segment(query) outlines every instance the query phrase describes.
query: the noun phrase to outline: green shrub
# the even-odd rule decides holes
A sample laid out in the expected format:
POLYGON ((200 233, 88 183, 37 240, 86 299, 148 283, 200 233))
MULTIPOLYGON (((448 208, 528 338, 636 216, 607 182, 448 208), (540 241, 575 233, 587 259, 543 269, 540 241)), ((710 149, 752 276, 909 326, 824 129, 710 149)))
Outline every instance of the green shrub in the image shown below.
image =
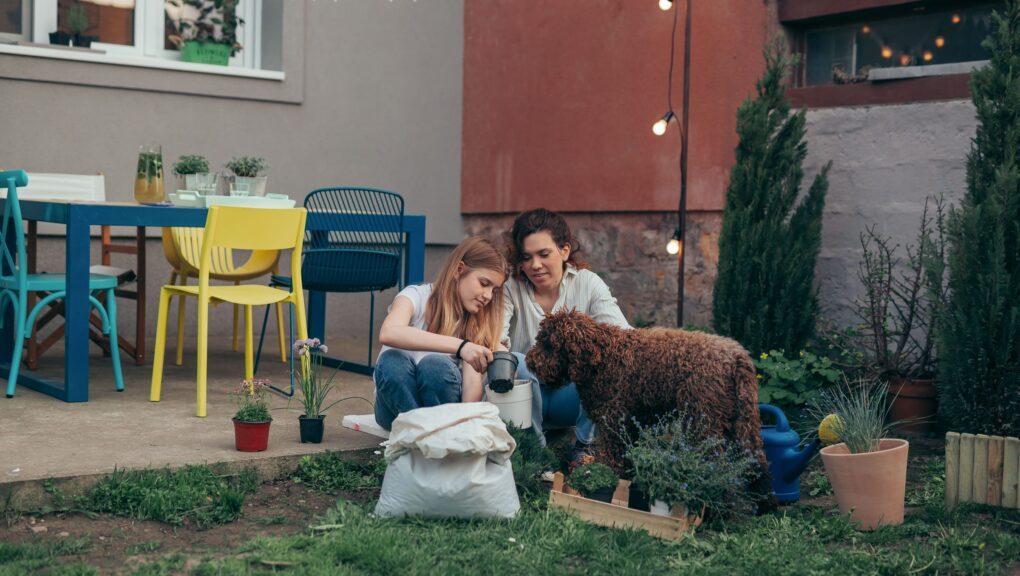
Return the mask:
POLYGON ((531 428, 521 429, 511 424, 507 424, 507 429, 517 443, 516 449, 511 457, 511 463, 518 491, 523 500, 527 501, 544 498, 547 492, 547 488, 540 478, 543 472, 555 469, 558 463, 555 454, 548 448, 541 445, 538 435, 531 428))
POLYGON ((683 505, 695 513, 705 507, 713 516, 721 518, 746 516, 754 512, 756 503, 747 489, 747 481, 753 472, 756 461, 739 446, 717 437, 707 437, 700 419, 680 413, 667 416, 648 426, 632 420, 636 433, 633 441, 628 441, 627 458, 633 469, 633 482, 653 500, 660 500, 671 505, 683 505))
POLYGON ((219 476, 206 466, 187 466, 178 470, 150 470, 128 471, 119 470, 104 478, 79 499, 78 505, 85 510, 133 518, 158 520, 176 525, 191 522, 200 529, 233 521, 241 515, 245 494, 256 489, 256 479, 252 471, 233 476, 219 476))
POLYGON ((735 339, 745 346, 753 356, 772 349, 801 350, 812 335, 818 306, 813 284, 817 257, 821 241, 822 214, 828 185, 827 176, 831 163, 824 167, 798 203, 804 173, 802 165, 806 156, 805 111, 793 112, 785 96, 784 81, 792 63, 778 43, 765 53, 766 71, 757 84, 757 97, 745 101, 736 113, 739 141, 726 195, 719 244, 718 275, 713 290, 713 326, 718 333, 735 339))
POLYGON ((245 177, 257 177, 259 173, 268 169, 269 165, 263 158, 259 157, 242 156, 233 158, 225 164, 225 167, 232 171, 236 176, 245 177))
POLYGON ((783 350, 770 350, 753 359, 758 372, 759 388, 759 402, 775 405, 785 410, 802 408, 818 395, 819 391, 843 381, 843 372, 828 358, 819 356, 809 351, 800 351, 796 357, 787 358, 783 350))
POLYGON ((328 452, 323 454, 302 457, 299 461, 298 467, 293 478, 294 481, 306 483, 315 490, 331 494, 379 489, 386 469, 386 461, 380 455, 360 462, 336 452, 328 452))
POLYGON ((198 155, 182 155, 173 167, 174 173, 180 175, 187 175, 205 173, 209 173, 209 165, 208 161, 204 156, 198 155))
POLYGON ((593 462, 578 467, 571 473, 568 480, 568 484, 573 488, 585 496, 589 496, 601 490, 608 488, 615 488, 620 480, 611 468, 604 464, 593 462))
POLYGON ((990 64, 972 72, 971 89, 979 123, 967 161, 967 190, 959 209, 951 212, 949 220, 948 298, 937 337, 938 359, 939 420, 955 431, 1015 436, 1020 435, 1020 325, 1020 147, 1020 75, 1016 72, 1020 61, 1020 1, 1008 1, 1005 15, 993 15, 993 31, 983 45, 991 52, 990 64))

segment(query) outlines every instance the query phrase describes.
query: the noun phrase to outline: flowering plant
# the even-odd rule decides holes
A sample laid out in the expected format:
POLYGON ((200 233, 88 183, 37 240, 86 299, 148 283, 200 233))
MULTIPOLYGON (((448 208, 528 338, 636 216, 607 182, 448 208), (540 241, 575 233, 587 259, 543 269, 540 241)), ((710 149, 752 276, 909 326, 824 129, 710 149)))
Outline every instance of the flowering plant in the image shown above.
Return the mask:
POLYGON ((616 488, 618 482, 618 478, 611 468, 607 465, 596 462, 592 462, 578 467, 571 474, 568 481, 571 487, 577 490, 583 495, 587 497, 595 493, 608 488, 616 488))
POLYGON ((321 377, 323 355, 328 354, 328 347, 316 338, 296 340, 291 349, 300 362, 300 372, 296 376, 299 381, 305 418, 322 418, 322 413, 341 400, 335 401, 324 408, 323 404, 333 385, 338 369, 334 370, 328 378, 321 377))
POLYGON ((257 423, 270 422, 272 418, 269 412, 268 401, 268 392, 271 381, 267 379, 252 379, 250 380, 243 380, 233 392, 238 409, 234 417, 238 421, 242 422, 257 423))
POLYGON ((633 425, 637 432, 635 441, 633 435, 627 434, 627 460, 632 464, 633 482, 653 500, 660 500, 670 505, 682 505, 692 512, 698 512, 704 508, 721 517, 745 516, 753 513, 756 504, 746 488, 755 460, 742 448, 721 438, 706 436, 700 423, 682 413, 664 416, 653 424, 645 426, 634 420, 633 425))

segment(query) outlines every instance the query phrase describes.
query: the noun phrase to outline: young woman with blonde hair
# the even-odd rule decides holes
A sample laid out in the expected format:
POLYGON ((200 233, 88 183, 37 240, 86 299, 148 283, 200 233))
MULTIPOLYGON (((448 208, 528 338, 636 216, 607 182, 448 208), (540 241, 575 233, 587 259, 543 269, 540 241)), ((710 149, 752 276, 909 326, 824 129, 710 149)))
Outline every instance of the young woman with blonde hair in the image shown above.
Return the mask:
POLYGON ((473 402, 482 399, 483 375, 492 358, 492 351, 498 348, 503 327, 503 284, 509 274, 505 259, 489 241, 480 237, 469 237, 460 243, 448 257, 434 283, 408 286, 396 296, 381 327, 380 340, 383 346, 376 364, 374 376, 376 391, 375 417, 378 424, 388 431, 398 414, 417 408, 455 402, 473 402))

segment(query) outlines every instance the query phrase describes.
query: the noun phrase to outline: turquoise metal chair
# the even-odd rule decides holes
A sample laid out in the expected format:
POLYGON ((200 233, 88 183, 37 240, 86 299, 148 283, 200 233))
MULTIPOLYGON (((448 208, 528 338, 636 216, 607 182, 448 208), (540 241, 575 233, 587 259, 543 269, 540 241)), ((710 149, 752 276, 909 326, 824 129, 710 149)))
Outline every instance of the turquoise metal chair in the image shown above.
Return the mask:
MULTIPOLYGON (((14 308, 15 334, 6 394, 9 399, 14 396, 25 340, 31 336, 31 329, 40 311, 52 301, 63 298, 66 294, 65 274, 28 274, 25 236, 17 188, 28 186, 28 175, 22 170, 0 171, 0 187, 5 187, 7 192, 0 238, 0 324, 6 319, 8 303, 14 308), (28 304, 28 292, 48 292, 30 310, 28 304), (12 246, 5 240, 13 237, 16 253, 11 252, 12 246)), ((103 334, 109 337, 109 342, 117 342, 116 325, 116 302, 114 291, 117 286, 117 277, 91 273, 89 281, 89 300, 100 316, 103 334), (95 296, 101 291, 106 291, 106 307, 95 296)), ((124 388, 118 346, 111 346, 116 389, 121 392, 124 388)))

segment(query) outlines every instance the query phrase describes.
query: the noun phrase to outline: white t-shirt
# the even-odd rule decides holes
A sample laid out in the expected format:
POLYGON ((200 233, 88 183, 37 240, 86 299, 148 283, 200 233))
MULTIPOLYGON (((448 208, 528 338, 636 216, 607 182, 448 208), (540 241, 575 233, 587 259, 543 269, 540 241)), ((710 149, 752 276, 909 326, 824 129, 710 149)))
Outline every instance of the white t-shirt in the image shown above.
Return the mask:
MULTIPOLYGON (((420 329, 426 330, 426 324, 424 314, 427 302, 432 290, 432 284, 421 284, 417 285, 411 285, 406 287, 398 293, 395 299, 402 297, 410 301, 413 308, 413 313, 410 321, 409 326, 420 329)), ((428 351, 406 351, 411 355, 413 360, 416 364, 427 355, 437 353, 428 351)), ((383 345, 380 350, 380 355, 392 347, 383 345)), ((392 309, 392 304, 387 310, 388 313, 392 309)))

